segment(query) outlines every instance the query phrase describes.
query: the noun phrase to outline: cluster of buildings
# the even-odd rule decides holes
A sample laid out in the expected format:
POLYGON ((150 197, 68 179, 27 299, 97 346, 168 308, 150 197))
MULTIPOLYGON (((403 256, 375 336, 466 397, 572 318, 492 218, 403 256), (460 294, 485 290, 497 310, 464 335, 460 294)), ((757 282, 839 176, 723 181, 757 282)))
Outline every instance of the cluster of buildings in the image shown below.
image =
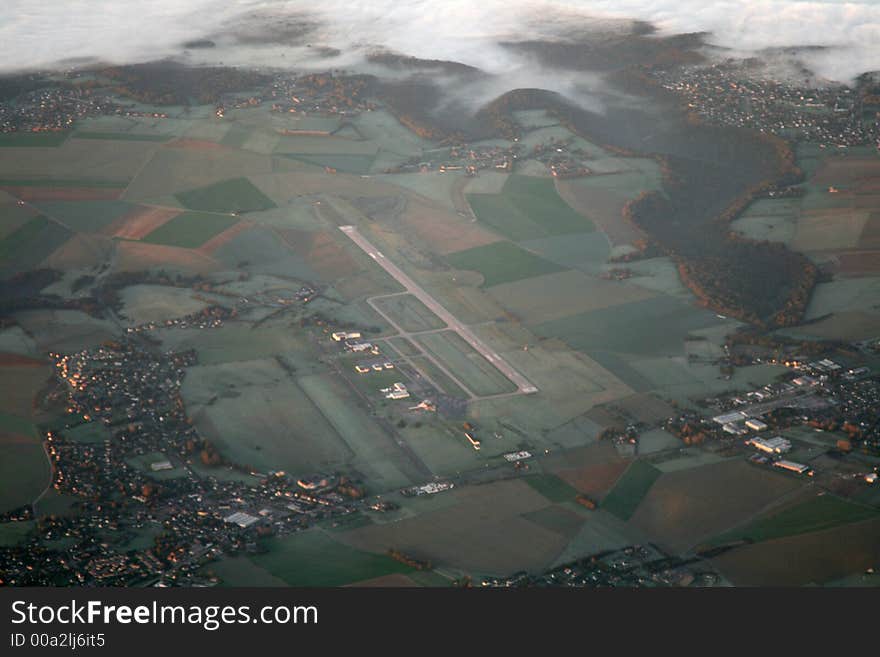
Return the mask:
MULTIPOLYGON (((44 444, 52 465, 54 490, 76 500, 75 513, 44 517, 26 540, 11 547, 0 547, 0 579, 4 585, 73 585, 204 584, 204 566, 221 555, 258 550, 258 537, 296 531, 320 519, 347 515, 367 504, 360 489, 344 480, 326 475, 293 479, 285 473, 256 474, 237 464, 220 463, 212 445, 193 426, 180 397, 180 386, 188 367, 195 363, 195 353, 157 353, 131 338, 69 355, 52 354, 59 380, 66 386, 68 421, 47 432, 44 444), (214 466, 241 470, 247 477, 218 479, 209 473, 214 466), (81 428, 95 427, 91 434, 105 434, 105 440, 82 439, 81 428), (145 545, 132 542, 145 535, 153 539, 145 545)), ((28 520, 34 514, 25 510, 5 518, 9 521, 28 520)))
POLYGON ((390 174, 419 172, 424 173, 435 171, 442 173, 449 172, 462 172, 469 176, 475 176, 480 170, 493 170, 501 172, 512 172, 522 149, 518 143, 507 146, 494 145, 484 146, 455 146, 441 153, 426 153, 419 157, 414 157, 399 165, 385 170, 384 173, 390 174))
POLYGON ((551 138, 549 143, 536 145, 531 152, 530 157, 537 160, 545 165, 553 177, 562 179, 582 177, 592 174, 585 162, 590 157, 582 148, 572 147, 573 139, 557 140, 551 138))
POLYGON ((481 583, 483 587, 556 587, 589 588, 620 587, 635 588, 715 586, 721 583, 721 578, 714 572, 708 569, 705 561, 697 559, 681 559, 664 554, 654 545, 633 545, 617 549, 604 551, 558 567, 537 575, 520 572, 509 576, 484 578, 481 583))
POLYGON ((235 317, 237 313, 235 309, 230 309, 223 306, 214 305, 197 312, 178 318, 169 319, 162 321, 152 321, 126 328, 126 333, 133 334, 152 331, 162 328, 177 328, 186 329, 190 328, 201 329, 221 328, 225 321, 235 317))
POLYGON ((867 107, 858 91, 842 85, 822 85, 800 84, 761 76, 757 71, 749 70, 749 63, 727 62, 708 66, 688 66, 654 70, 650 73, 657 83, 682 97, 691 111, 710 123, 751 128, 783 137, 815 142, 830 147, 842 147, 869 144, 880 146, 880 120, 877 115, 880 107, 867 107))
POLYGON ((80 119, 110 115, 132 117, 167 118, 167 114, 160 112, 143 112, 119 103, 107 94, 65 84, 56 86, 50 86, 25 93, 13 99, 0 102, 0 133, 23 132, 55 132, 69 129, 80 119))
POLYGON ((427 495, 432 495, 450 490, 454 488, 454 484, 452 482, 444 481, 437 481, 435 482, 431 482, 421 485, 403 489, 400 491, 402 495, 409 497, 417 497, 427 495))

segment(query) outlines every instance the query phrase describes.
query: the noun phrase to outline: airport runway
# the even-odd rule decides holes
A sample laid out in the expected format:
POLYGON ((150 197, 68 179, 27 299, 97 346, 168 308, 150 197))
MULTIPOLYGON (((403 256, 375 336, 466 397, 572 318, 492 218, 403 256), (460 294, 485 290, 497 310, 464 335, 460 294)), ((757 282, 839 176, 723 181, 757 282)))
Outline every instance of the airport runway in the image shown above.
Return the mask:
POLYGON ((457 332, 465 341, 510 380, 522 394, 531 394, 537 392, 537 388, 498 354, 494 351, 404 272, 389 260, 360 233, 356 226, 346 225, 339 228, 343 232, 410 293, 418 299, 453 330, 457 332))

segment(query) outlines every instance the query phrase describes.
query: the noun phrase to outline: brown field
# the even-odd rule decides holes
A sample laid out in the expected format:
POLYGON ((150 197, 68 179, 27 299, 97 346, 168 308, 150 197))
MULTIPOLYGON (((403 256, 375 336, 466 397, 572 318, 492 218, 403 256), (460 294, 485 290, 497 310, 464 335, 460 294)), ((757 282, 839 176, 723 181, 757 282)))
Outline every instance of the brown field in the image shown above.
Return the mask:
POLYGON ((870 213, 866 210, 854 210, 847 208, 832 210, 821 210, 805 212, 798 220, 795 235, 791 247, 800 251, 822 251, 855 248, 859 242, 869 218, 870 213))
POLYGON ((872 212, 866 222, 863 230, 858 241, 858 247, 865 249, 880 249, 880 212, 872 212))
POLYGON ((34 438, 20 434, 3 431, 0 431, 0 446, 23 445, 34 445, 34 438))
POLYGON ((420 585, 406 575, 401 573, 395 573, 346 585, 348 587, 378 587, 382 588, 389 587, 395 588, 406 587, 419 587, 420 585))
POLYGON ((556 185, 558 193, 574 210, 590 218, 595 224, 608 238, 614 246, 618 246, 632 244, 638 240, 645 239, 645 235, 636 227, 623 219, 622 212, 627 200, 622 195, 596 187, 589 188, 577 185, 575 180, 557 180, 556 185))
POLYGON ((578 468, 556 470, 555 474, 578 491, 587 495, 598 503, 606 495, 630 464, 630 459, 621 459, 618 461, 578 468))
POLYGON ((46 362, 21 355, 10 353, 0 353, 0 368, 13 367, 40 367, 45 365, 46 362))
POLYGON ((276 171, 282 164, 292 170, 262 174, 253 173, 248 177, 259 189, 276 203, 280 205, 290 199, 302 194, 312 194, 327 193, 343 197, 358 196, 365 196, 369 197, 397 195, 401 194, 401 189, 374 178, 364 179, 354 175, 341 174, 329 175, 323 172, 317 172, 302 163, 284 158, 274 158, 276 171))
POLYGON ((873 519, 818 532, 768 541, 735 549, 713 560, 714 565, 734 584, 744 586, 799 586, 809 584, 823 584, 876 566, 880 560, 880 519, 873 519))
POLYGON ((176 267, 182 270, 194 273, 206 273, 221 269, 221 265, 212 258, 197 251, 169 246, 130 241, 123 241, 118 243, 118 253, 113 272, 128 271, 138 271, 154 267, 176 267))
POLYGON ((619 408, 626 414, 637 421, 643 422, 647 424, 655 424, 674 415, 675 411, 669 404, 653 395, 645 394, 638 394, 617 401, 613 404, 619 408))
POLYGON ((858 188, 863 185, 870 187, 880 179, 880 160, 873 158, 851 157, 847 156, 843 158, 833 157, 826 159, 822 165, 812 178, 811 182, 824 186, 836 186, 849 189, 858 188))
POLYGON ((836 271, 845 276, 873 275, 880 274, 880 250, 875 251, 867 251, 855 253, 844 253, 838 255, 838 263, 836 267, 836 271))
POLYGON ((283 237, 294 253, 305 259, 308 265, 324 279, 330 281, 350 276, 362 270, 351 256, 331 235, 324 231, 309 231, 293 229, 279 229, 278 231, 283 237))
POLYGON ((140 240, 165 223, 183 211, 171 208, 140 206, 127 213, 106 227, 102 233, 123 239, 140 240))
POLYGON ((677 551, 683 551, 730 528, 743 524, 765 508, 796 492, 802 484, 796 479, 756 467, 744 461, 734 460, 665 474, 655 483, 629 522, 659 543, 677 551))
POLYGON ((236 223, 207 241, 202 246, 197 249, 198 252, 208 255, 212 254, 218 249, 229 242, 236 236, 243 231, 254 226, 253 222, 243 220, 236 223))
POLYGON ((543 469, 558 476, 574 488, 598 501, 608 492, 629 464, 630 460, 620 456, 611 442, 605 441, 565 451, 553 453, 542 461, 543 469))
POLYGON ((408 203, 398 219, 402 233, 411 236, 427 245, 431 251, 444 255, 450 253, 480 246, 498 241, 498 236, 467 219, 451 212, 437 203, 408 195, 408 203))
POLYGON ((0 368, 0 412, 27 418, 33 415, 33 401, 36 394, 46 383, 52 374, 52 368, 41 362, 37 367, 30 364, 22 366, 9 366, 0 368))
POLYGON ((65 188, 47 187, 13 186, 4 186, 0 189, 22 200, 30 202, 37 201, 73 201, 96 200, 118 200, 123 192, 123 188, 63 187, 65 188))
POLYGON ((42 266, 63 270, 94 267, 101 265, 110 257, 114 247, 114 243, 110 238, 98 235, 88 234, 75 234, 43 261, 42 266))
POLYGON ((343 533, 344 540, 356 547, 375 552, 381 552, 393 547, 416 558, 427 559, 438 565, 448 565, 477 574, 505 574, 524 569, 533 571, 546 568, 564 548, 567 542, 564 536, 525 519, 520 516, 552 506, 545 498, 522 480, 508 480, 484 485, 461 488, 442 495, 456 495, 456 502, 453 506, 391 523, 361 528, 343 533))
POLYGON ((880 316, 876 313, 857 311, 838 312, 827 318, 817 322, 798 327, 797 333, 824 339, 849 340, 862 340, 874 337, 880 333, 880 316))
POLYGON ((180 137, 172 140, 163 145, 164 148, 173 148, 193 150, 222 149, 226 147, 218 143, 206 140, 180 137))

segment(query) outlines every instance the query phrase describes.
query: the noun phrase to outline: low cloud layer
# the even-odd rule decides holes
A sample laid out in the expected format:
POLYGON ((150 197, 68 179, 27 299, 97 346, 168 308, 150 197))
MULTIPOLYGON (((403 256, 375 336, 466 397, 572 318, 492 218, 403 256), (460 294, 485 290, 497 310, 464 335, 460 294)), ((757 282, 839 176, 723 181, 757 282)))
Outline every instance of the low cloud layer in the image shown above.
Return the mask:
POLYGON ((480 0, 411 0, 405 3, 394 0, 324 0, 318 3, 299 0, 6 0, 0 4, 0 70, 20 70, 76 64, 88 60, 117 63, 128 63, 182 54, 181 43, 205 37, 217 40, 218 48, 189 55, 196 61, 285 66, 298 64, 316 51, 305 46, 312 44, 338 48, 345 53, 341 63, 355 63, 359 53, 379 46, 418 57, 455 60, 499 74, 519 65, 507 51, 494 45, 499 41, 551 37, 608 19, 634 19, 652 22, 663 33, 706 31, 710 42, 741 56, 770 48, 823 46, 827 49, 799 55, 821 76, 846 81, 863 72, 880 69, 880 0, 858 2, 781 0, 480 0), (264 28, 270 36, 264 44, 258 36, 264 28))

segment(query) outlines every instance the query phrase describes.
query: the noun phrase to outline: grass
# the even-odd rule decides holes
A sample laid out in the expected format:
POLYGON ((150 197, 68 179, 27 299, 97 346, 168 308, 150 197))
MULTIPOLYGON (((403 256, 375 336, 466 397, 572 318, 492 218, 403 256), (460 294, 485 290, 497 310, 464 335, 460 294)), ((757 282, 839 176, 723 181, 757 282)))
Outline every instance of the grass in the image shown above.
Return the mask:
POLYGON ((49 465, 42 448, 39 444, 16 443, 0 445, 0 493, 0 513, 17 508, 32 502, 46 486, 49 480, 49 465))
POLYGON ((105 200, 101 201, 78 201, 40 202, 35 204, 39 210, 57 219, 77 232, 94 233, 100 231, 136 207, 134 204, 121 201, 105 200))
POLYGON ((75 427, 63 431, 64 437, 75 442, 94 444, 102 443, 111 438, 109 429, 99 422, 86 422, 75 427))
POLYGON ((624 473, 602 502, 601 507, 612 514, 623 520, 628 520, 633 514, 643 499, 655 482, 662 475, 661 471, 646 461, 635 461, 624 473))
POLYGON ((417 342, 447 368, 466 386, 475 394, 481 396, 513 392, 516 388, 506 377, 489 362, 479 354, 456 333, 449 331, 438 333, 425 334, 418 337, 417 342))
POLYGON ((234 212, 257 211, 271 209, 276 207, 275 203, 265 195, 246 178, 240 177, 227 180, 203 187, 176 194, 176 199, 188 209, 209 212, 234 212))
POLYGON ((70 134, 65 131, 59 131, 57 132, 41 132, 37 133, 27 132, 17 132, 0 134, 0 147, 57 147, 64 143, 70 134))
POLYGON ((306 163, 324 167, 330 167, 340 172, 354 174, 365 174, 369 172, 375 159, 375 155, 357 154, 284 154, 284 157, 306 163))
POLYGON ((77 139, 96 140, 115 140, 134 141, 163 142, 167 141, 170 137, 166 135, 150 134, 140 134, 124 132, 106 132, 84 131, 78 131, 74 133, 73 137, 77 139))
POLYGON ((553 503, 559 503, 574 500, 577 495, 577 491, 567 483, 555 475, 550 474, 528 475, 524 480, 534 489, 553 503))
POLYGON ((313 587, 335 587, 396 573, 409 573, 412 569, 384 555, 378 555, 360 551, 335 541, 320 530, 313 530, 298 533, 288 537, 270 539, 264 544, 268 552, 251 558, 254 563, 292 586, 313 587))
POLYGON ((8 547, 13 546, 19 543, 32 531, 36 524, 36 521, 19 521, 15 522, 7 522, 0 524, 0 547, 8 547))
POLYGON ((53 188, 66 188, 79 187, 109 189, 123 189, 126 185, 128 181, 100 179, 68 178, 63 179, 49 178, 0 178, 0 187, 30 187, 53 188))
POLYGON ((451 265, 459 269, 479 272, 483 276, 485 287, 524 279, 565 270, 564 268, 527 251, 510 242, 500 241, 494 243, 450 254, 447 258, 451 265))
POLYGON ((875 517, 880 514, 880 510, 848 501, 832 495, 826 494, 789 508, 761 517, 743 528, 732 530, 712 539, 711 543, 716 545, 740 540, 759 542, 828 529, 836 526, 853 523, 875 517))
POLYGON ((519 175, 513 175, 508 178, 500 194, 475 194, 467 196, 471 207, 478 219, 513 241, 530 240, 559 235, 590 232, 595 230, 593 223, 573 210, 558 194, 553 180, 519 175))
POLYGON ((415 332, 443 328, 447 325, 413 295, 400 295, 375 300, 376 305, 405 331, 410 332, 415 332))
POLYGON ((185 212, 176 216, 146 236, 143 241, 151 243, 188 248, 198 248, 215 236, 226 230, 238 222, 239 218, 229 215, 211 214, 203 212, 185 212))

